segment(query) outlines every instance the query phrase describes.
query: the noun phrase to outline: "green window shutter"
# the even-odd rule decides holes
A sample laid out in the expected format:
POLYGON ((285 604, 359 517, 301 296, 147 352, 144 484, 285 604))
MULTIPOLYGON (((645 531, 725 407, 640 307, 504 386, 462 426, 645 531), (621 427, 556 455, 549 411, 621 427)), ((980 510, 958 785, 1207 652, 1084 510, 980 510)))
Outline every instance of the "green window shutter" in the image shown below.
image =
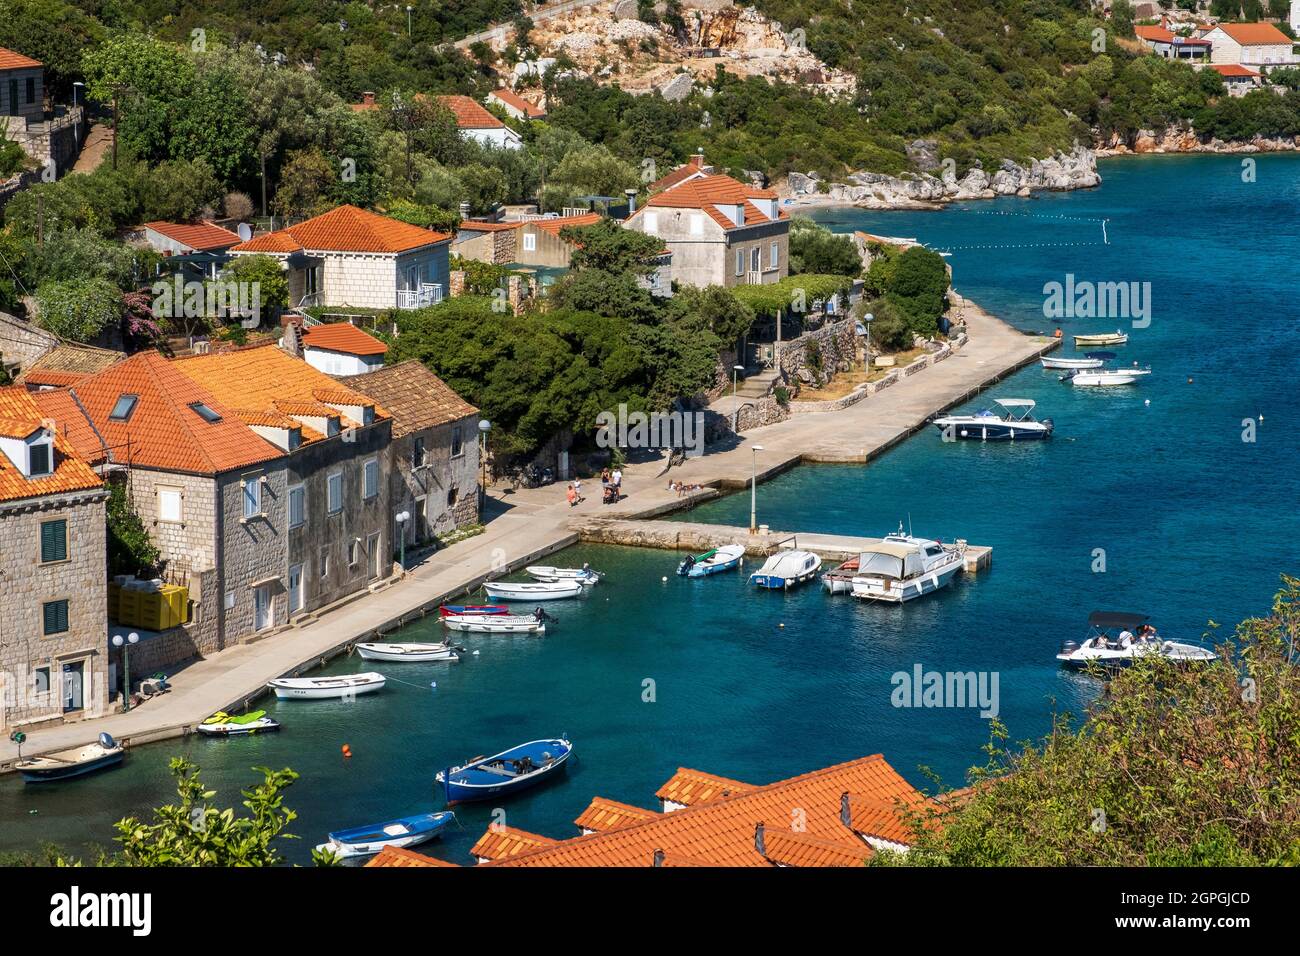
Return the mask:
POLYGON ((51 635, 63 633, 68 630, 68 600, 63 600, 48 602, 43 605, 44 625, 44 635, 51 635))
POLYGON ((63 561, 67 559, 67 526, 66 519, 41 523, 41 559, 43 563, 63 561))

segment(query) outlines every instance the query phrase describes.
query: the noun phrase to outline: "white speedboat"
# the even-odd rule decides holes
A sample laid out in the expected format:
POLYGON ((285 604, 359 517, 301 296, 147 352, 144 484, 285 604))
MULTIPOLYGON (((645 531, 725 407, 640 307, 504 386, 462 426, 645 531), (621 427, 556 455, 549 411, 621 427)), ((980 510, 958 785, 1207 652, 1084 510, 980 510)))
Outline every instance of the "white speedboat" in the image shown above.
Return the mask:
POLYGON ((1086 370, 1075 370, 1062 377, 1062 381, 1067 381, 1076 386, 1088 386, 1097 387, 1116 386, 1133 384, 1143 376, 1151 374, 1151 368, 1125 368, 1086 370))
POLYGON ((598 583, 603 575, 585 564, 580 568, 560 568, 545 566, 530 566, 525 568, 525 572, 537 580, 543 582, 565 582, 574 581, 586 585, 594 585, 598 583))
POLYGON ((443 618, 444 625, 450 629, 463 632, 499 634, 544 634, 546 615, 539 610, 531 615, 459 615, 443 618))
POLYGON ((1089 634, 1082 642, 1070 640, 1064 642, 1056 658, 1064 666, 1077 669, 1085 669, 1092 666, 1110 669, 1126 666, 1143 657, 1157 656, 1178 664, 1207 663, 1217 659, 1217 653, 1200 642, 1167 640, 1160 637, 1146 615, 1123 612, 1094 611, 1089 617, 1089 634))
POLYGON ((858 598, 896 603, 902 603, 936 591, 948 585, 963 566, 965 545, 946 545, 934 540, 919 538, 904 533, 900 524, 899 530, 864 550, 859 556, 857 572, 852 579, 852 595, 858 598))
POLYGON ((583 593, 584 585, 577 581, 561 581, 545 582, 538 581, 534 582, 485 582, 483 586, 490 597, 509 601, 552 600, 576 597, 583 593))
POLYGON ((414 662, 455 661, 459 660, 456 646, 444 643, 389 643, 368 642, 355 645, 358 655, 364 659, 391 662, 414 662))
POLYGON ((386 678, 375 671, 357 674, 310 678, 282 678, 269 681, 267 686, 275 691, 278 699, 320 699, 343 698, 379 691, 385 686, 386 678))
POLYGON ((1097 353, 1086 353, 1084 357, 1056 357, 1044 356, 1040 358, 1042 367, 1048 369, 1083 369, 1100 368, 1106 360, 1116 358, 1115 353, 1099 352, 1097 353))
POLYGON ((1117 330, 1113 333, 1108 333, 1077 335, 1073 336, 1076 347, 1101 346, 1113 346, 1126 344, 1128 340, 1128 335, 1117 330))
POLYGON ((822 558, 815 553, 799 550, 788 550, 775 553, 768 558, 762 567, 750 575, 749 581, 757 587, 771 589, 786 589, 803 583, 814 578, 822 565, 822 558))
POLYGON ((1001 413, 991 410, 984 410, 974 415, 948 415, 935 419, 933 423, 938 427, 945 441, 960 439, 982 440, 1020 440, 1043 439, 1050 437, 1055 426, 1051 418, 1037 420, 1032 414, 1037 402, 1027 399, 1007 399, 994 399, 995 404, 1004 409, 1001 413))

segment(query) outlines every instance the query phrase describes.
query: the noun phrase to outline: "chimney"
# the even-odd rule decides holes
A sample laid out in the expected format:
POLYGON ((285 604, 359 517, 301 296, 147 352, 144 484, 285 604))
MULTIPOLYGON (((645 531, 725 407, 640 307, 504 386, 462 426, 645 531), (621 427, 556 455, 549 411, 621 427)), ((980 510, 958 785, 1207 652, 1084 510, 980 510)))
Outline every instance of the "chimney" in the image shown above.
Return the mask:
POLYGON ((756 851, 762 856, 766 856, 764 835, 764 824, 760 822, 755 826, 754 837, 754 843, 756 851))
POLYGON ((461 201, 459 204, 459 214, 461 219, 465 220, 470 217, 471 207, 469 201, 461 201))
POLYGON ((664 863, 665 852, 661 849, 656 849, 653 854, 653 867, 662 867, 664 863))
POLYGON ((628 201, 628 211, 627 215, 630 217, 636 210, 636 200, 637 190, 634 188, 629 188, 624 191, 628 201))
POLYGON ((697 150, 697 152, 692 156, 691 163, 698 168, 704 168, 704 151, 702 147, 697 150))
POLYGON ((364 91, 362 94, 362 106, 371 107, 375 105, 375 93, 372 91, 364 91))
POLYGON ((841 794, 840 819, 842 824, 847 828, 852 829, 851 824, 851 820, 850 801, 848 791, 841 794))

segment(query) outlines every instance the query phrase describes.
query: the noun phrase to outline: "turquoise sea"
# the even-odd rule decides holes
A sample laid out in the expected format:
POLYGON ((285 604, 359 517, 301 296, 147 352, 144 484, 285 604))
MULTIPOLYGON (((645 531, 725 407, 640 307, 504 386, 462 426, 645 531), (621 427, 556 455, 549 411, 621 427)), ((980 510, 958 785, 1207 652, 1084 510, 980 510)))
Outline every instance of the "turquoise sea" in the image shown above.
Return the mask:
MULTIPOLYGON (((967 204, 935 213, 819 212, 834 227, 918 238, 951 251, 956 286, 984 307, 1025 329, 1050 330, 1058 323, 1043 316, 1043 285, 1053 280, 1151 282, 1152 319, 1119 354, 1156 370, 1141 386, 1089 395, 1035 366, 994 387, 991 396, 1034 398, 1058 426, 1051 442, 1015 445, 946 444, 927 430, 868 466, 804 466, 758 488, 760 521, 786 529, 880 535, 909 520, 916 533, 993 546, 992 571, 902 609, 869 606, 810 587, 787 595, 751 592, 740 574, 690 582, 674 577, 675 554, 610 547, 575 547, 556 563, 590 562, 609 576, 586 600, 552 606, 557 621, 546 638, 469 637, 470 654, 458 665, 380 665, 393 679, 383 693, 354 702, 264 704, 286 727, 280 734, 236 741, 172 741, 133 750, 124 768, 71 784, 26 788, 12 776, 0 779, 0 850, 107 842, 112 821, 168 799, 167 758, 182 751, 199 763, 219 802, 236 804, 256 765, 291 766, 303 774, 287 800, 297 810, 295 862, 330 829, 372 822, 437 806, 432 774, 449 763, 528 739, 569 733, 578 753, 564 780, 506 803, 507 823, 555 837, 576 835, 572 821, 596 794, 652 808, 656 788, 682 765, 761 783, 876 751, 920 786, 925 765, 954 787, 981 757, 989 726, 974 710, 904 710, 891 705, 891 674, 914 668, 997 672, 1001 715, 1016 740, 1045 732, 1054 709, 1078 710, 1098 693, 1090 679, 1061 673, 1052 658, 1062 638, 1079 636, 1093 608, 1150 612, 1166 635, 1200 636, 1210 619, 1227 624, 1267 610, 1281 572, 1300 572, 1296 385, 1300 364, 1293 299, 1300 234, 1300 157, 1261 156, 1253 183, 1242 182, 1239 157, 1155 157, 1108 161, 1099 190, 967 204), (1247 418, 1257 419, 1255 442, 1241 440, 1247 418), (1098 549, 1104 550, 1105 573, 1094 573, 1098 549)), ((464 826, 425 850, 461 863, 490 820, 488 805, 457 808, 464 826)), ((747 523, 748 494, 703 505, 691 518, 747 523)), ((1123 321, 1077 319, 1060 323, 1066 333, 1112 330, 1123 321)), ((429 640, 439 625, 424 621, 401 636, 429 640)), ((327 668, 339 672, 373 669, 352 657, 327 668)))

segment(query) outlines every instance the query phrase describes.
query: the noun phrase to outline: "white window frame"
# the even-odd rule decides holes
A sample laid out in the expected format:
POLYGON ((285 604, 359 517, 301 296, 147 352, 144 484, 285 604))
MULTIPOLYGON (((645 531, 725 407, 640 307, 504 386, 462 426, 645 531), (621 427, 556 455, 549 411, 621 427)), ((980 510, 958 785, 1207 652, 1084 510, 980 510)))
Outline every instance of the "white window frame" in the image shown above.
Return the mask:
POLYGON ((745 273, 745 250, 742 248, 736 248, 736 265, 735 276, 742 277, 745 273))
POLYGON ((344 492, 343 474, 340 470, 327 475, 326 481, 327 487, 327 513, 332 514, 342 513, 344 492), (337 505, 335 505, 335 495, 334 491, 336 480, 338 489, 337 498, 337 505))
POLYGON ((330 564, 330 548, 328 545, 320 547, 318 563, 319 567, 318 577, 323 580, 329 576, 330 564))
POLYGON ((288 527, 292 529, 304 526, 306 522, 306 493, 304 484, 298 483, 289 487, 287 496, 288 502, 288 527), (294 521, 294 500, 296 494, 299 498, 298 521, 294 521))
POLYGON ((756 273, 761 271, 762 263, 761 247, 756 245, 750 249, 750 271, 756 273))
POLYGON ((183 489, 177 486, 158 486, 156 490, 158 523, 180 524, 184 521, 183 489), (170 511, 166 503, 169 499, 175 502, 174 516, 171 516, 170 511))
POLYGON ((657 233, 659 228, 658 212, 648 211, 644 215, 644 228, 647 233, 657 233))
POLYGON ((247 521, 264 515, 262 493, 262 476, 259 474, 241 479, 241 496, 242 504, 241 511, 242 519, 247 521))
POLYGON ((354 537, 348 544, 347 558, 349 568, 355 568, 360 561, 361 552, 363 551, 363 543, 361 539, 354 537))
POLYGON ((526 252, 536 251, 537 243, 537 237, 535 233, 530 233, 526 232, 523 237, 523 250, 526 252))
POLYGON ((362 466, 363 480, 363 500, 372 500, 378 497, 381 476, 378 457, 373 457, 364 461, 362 466))
POLYGON ((779 241, 771 241, 769 249, 769 269, 776 269, 779 265, 779 241))

